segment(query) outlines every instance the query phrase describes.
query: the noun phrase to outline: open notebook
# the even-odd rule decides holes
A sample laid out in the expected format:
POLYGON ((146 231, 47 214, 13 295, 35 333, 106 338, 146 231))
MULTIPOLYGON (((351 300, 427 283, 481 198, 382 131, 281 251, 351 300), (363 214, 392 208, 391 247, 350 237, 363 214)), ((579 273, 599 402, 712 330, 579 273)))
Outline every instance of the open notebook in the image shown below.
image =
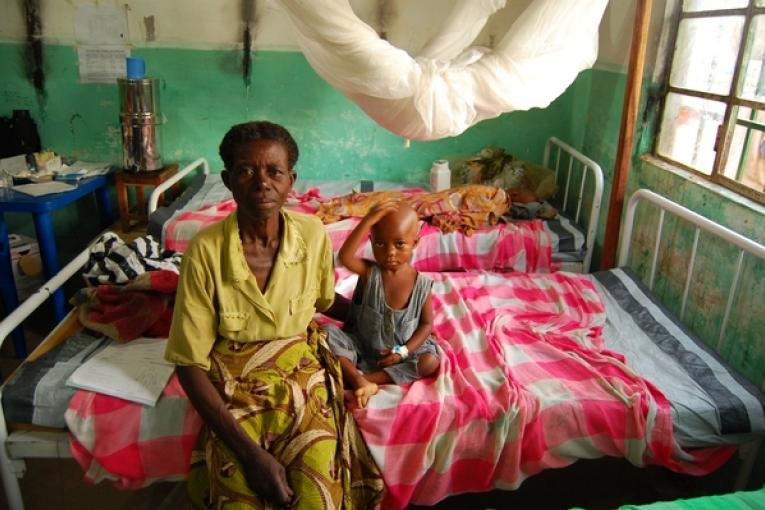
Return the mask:
POLYGON ((126 343, 117 343, 113 341, 84 362, 67 380, 67 385, 78 388, 101 393, 136 402, 153 407, 172 374, 175 366, 163 360, 167 339, 138 338, 126 343))

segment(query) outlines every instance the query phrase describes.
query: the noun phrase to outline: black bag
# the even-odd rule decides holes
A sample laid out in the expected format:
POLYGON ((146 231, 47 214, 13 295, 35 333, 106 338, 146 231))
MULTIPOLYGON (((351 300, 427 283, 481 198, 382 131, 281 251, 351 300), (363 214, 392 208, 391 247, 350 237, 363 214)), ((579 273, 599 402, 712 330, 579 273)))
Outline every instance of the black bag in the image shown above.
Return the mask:
POLYGON ((41 142, 36 124, 30 115, 29 110, 13 110, 12 117, 0 117, 0 157, 2 158, 14 156, 22 154, 29 154, 40 151, 41 147, 41 142))

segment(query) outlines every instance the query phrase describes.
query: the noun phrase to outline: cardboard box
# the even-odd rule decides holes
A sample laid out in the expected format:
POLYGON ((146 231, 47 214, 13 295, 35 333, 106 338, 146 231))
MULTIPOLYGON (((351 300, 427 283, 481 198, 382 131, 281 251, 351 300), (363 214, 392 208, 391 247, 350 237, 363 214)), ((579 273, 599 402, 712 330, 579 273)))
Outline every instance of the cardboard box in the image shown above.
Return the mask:
POLYGON ((19 302, 23 301, 36 291, 44 282, 41 260, 39 254, 39 246, 35 239, 16 234, 9 234, 9 242, 12 268, 19 302))

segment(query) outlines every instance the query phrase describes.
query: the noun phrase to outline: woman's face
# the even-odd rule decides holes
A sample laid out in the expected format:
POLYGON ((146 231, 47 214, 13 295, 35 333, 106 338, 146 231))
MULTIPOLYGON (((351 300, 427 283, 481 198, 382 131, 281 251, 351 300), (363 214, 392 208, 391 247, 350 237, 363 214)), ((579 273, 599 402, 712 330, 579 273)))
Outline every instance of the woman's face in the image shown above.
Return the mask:
POLYGON ((294 182, 295 174, 289 166, 287 152, 281 143, 271 140, 256 140, 242 145, 235 151, 232 166, 223 171, 222 175, 225 185, 231 190, 238 209, 247 216, 258 217, 267 217, 278 212, 286 200, 294 182))

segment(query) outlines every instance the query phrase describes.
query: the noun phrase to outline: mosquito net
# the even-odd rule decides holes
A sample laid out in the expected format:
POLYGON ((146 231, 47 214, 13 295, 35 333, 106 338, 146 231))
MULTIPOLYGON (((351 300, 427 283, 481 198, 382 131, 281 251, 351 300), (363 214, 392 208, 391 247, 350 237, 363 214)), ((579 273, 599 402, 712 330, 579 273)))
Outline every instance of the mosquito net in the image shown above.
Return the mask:
POLYGON ((294 27, 300 48, 315 71, 334 87, 352 100, 380 125, 394 133, 413 140, 432 140, 457 135, 478 122, 507 112, 546 106, 567 89, 580 71, 592 66, 597 56, 598 27, 608 0, 533 0, 522 12, 493 49, 471 45, 491 15, 505 6, 505 0, 456 0, 444 25, 416 57, 380 38, 374 30, 356 16, 347 0, 278 0, 294 27))

